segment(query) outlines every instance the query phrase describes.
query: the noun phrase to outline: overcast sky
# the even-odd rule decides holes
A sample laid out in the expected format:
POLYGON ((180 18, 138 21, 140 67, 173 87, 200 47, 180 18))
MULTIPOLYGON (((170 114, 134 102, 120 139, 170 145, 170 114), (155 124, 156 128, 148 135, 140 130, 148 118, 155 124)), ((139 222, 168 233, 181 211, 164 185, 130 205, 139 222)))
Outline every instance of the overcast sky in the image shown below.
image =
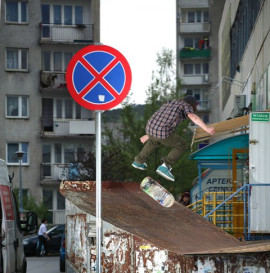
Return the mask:
POLYGON ((137 104, 141 104, 145 102, 145 92, 151 81, 152 71, 156 69, 156 57, 158 52, 161 52, 162 48, 171 49, 175 52, 176 44, 176 26, 175 11, 176 7, 175 0, 101 0, 101 43, 112 47, 118 50, 125 56, 129 63, 132 71, 132 80, 131 91, 133 94, 132 100, 137 104))

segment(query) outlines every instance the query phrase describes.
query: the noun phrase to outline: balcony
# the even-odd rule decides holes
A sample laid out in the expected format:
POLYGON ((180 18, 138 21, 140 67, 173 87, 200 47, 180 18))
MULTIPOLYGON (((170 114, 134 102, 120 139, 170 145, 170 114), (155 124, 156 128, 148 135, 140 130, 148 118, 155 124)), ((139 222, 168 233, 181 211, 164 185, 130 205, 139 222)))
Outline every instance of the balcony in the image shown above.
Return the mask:
POLYGON ((190 75, 181 75, 182 83, 182 85, 208 85, 209 83, 209 79, 208 74, 202 74, 198 75, 190 74, 192 75, 188 74, 190 75))
POLYGON ((72 164, 64 163, 42 163, 41 166, 41 179, 45 182, 50 180, 53 181, 72 180, 77 178, 78 180, 78 177, 75 177, 74 172, 75 174, 77 170, 76 168, 72 168, 72 164))
POLYGON ((210 33, 210 23, 180 23, 180 27, 179 29, 180 33, 210 33))
POLYGON ((196 102, 198 102, 197 109, 199 111, 209 111, 210 109, 209 105, 209 101, 208 99, 206 100, 201 100, 196 102))
POLYGON ((62 137, 64 136, 68 136, 73 137, 71 136, 94 135, 95 133, 95 121, 91 120, 78 120, 58 119, 54 118, 47 116, 49 117, 43 117, 42 120, 42 135, 45 136, 57 137, 58 136, 62 137))
POLYGON ((184 48, 180 50, 180 58, 183 59, 209 59, 211 56, 211 50, 210 48, 202 49, 188 48, 184 48))
POLYGON ((65 72, 44 71, 41 71, 40 76, 40 86, 41 90, 46 91, 67 90, 65 74, 65 72))
POLYGON ((94 38, 94 25, 86 25, 82 24, 78 25, 62 25, 46 24, 42 24, 40 25, 41 29, 41 41, 42 43, 46 42, 65 43, 88 43, 93 42, 94 38))

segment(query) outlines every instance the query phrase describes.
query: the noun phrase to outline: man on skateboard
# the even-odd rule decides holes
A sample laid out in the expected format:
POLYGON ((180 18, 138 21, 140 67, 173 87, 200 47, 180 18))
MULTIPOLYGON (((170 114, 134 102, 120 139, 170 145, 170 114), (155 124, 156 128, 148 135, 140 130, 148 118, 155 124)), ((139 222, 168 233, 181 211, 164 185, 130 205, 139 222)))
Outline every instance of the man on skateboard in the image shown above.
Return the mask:
POLYGON ((146 170, 147 166, 145 163, 148 157, 158 146, 163 145, 172 148, 168 155, 162 159, 163 164, 158 167, 156 171, 158 174, 171 181, 175 180, 171 172, 171 166, 175 164, 183 154, 187 147, 187 145, 183 138, 175 132, 176 126, 188 118, 212 136, 214 133, 214 128, 206 125, 199 116, 194 113, 197 111, 197 104, 196 99, 192 96, 186 96, 181 100, 176 100, 170 101, 162 105, 160 109, 156 111, 148 121, 146 127, 146 134, 140 138, 141 143, 146 143, 140 153, 136 156, 134 161, 132 164, 133 167, 141 170, 146 170))

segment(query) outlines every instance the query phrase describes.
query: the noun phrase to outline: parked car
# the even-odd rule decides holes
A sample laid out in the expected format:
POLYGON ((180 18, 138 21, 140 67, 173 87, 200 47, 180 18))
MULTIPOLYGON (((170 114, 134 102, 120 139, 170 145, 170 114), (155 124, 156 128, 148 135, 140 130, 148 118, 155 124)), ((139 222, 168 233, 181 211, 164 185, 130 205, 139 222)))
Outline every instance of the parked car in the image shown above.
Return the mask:
POLYGON ((59 265, 60 272, 65 272, 65 232, 62 236, 60 250, 59 265))
MULTIPOLYGON (((47 241, 48 245, 48 253, 51 254, 59 254, 59 251, 61 243, 62 235, 64 234, 65 230, 65 226, 64 224, 60 224, 53 227, 47 231, 48 237, 49 235, 50 240, 47 241)), ((36 236, 27 237, 23 239, 24 252, 26 256, 33 256, 38 255, 37 251, 38 243, 38 235, 34 235, 36 236)))

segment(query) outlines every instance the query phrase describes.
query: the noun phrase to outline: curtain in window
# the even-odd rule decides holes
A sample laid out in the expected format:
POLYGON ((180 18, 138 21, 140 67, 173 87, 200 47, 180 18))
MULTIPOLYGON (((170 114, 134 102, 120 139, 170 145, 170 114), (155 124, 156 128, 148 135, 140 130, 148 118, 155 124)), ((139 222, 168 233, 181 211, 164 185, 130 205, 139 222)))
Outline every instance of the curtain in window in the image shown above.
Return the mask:
POLYGON ((10 96, 11 97, 7 97, 7 116, 17 116, 19 115, 18 102, 18 97, 14 97, 10 96))
POLYGON ((19 161, 17 156, 16 153, 19 149, 19 144, 17 143, 9 143, 7 147, 7 157, 8 157, 7 159, 8 163, 18 163, 19 161))
POLYGON ((7 69, 18 69, 18 50, 14 49, 7 49, 7 69))
POLYGON ((83 7, 81 6, 75 6, 75 24, 83 24, 83 7))
POLYGON ((23 1, 20 2, 21 6, 21 22, 27 22, 27 2, 23 1))
POLYGON ((62 71, 62 53, 60 52, 54 52, 53 57, 54 55, 54 71, 62 71))
POLYGON ((54 20, 54 24, 60 24, 62 23, 61 12, 61 5, 53 5, 53 12, 54 20))
POLYGON ((18 22, 18 2, 12 1, 7 1, 6 4, 6 21, 13 22, 18 22))
POLYGON ((64 66, 65 70, 66 71, 68 65, 72 57, 72 52, 65 52, 64 55, 64 62, 65 68, 64 66))
POLYGON ((72 6, 70 5, 65 5, 64 8, 64 24, 67 25, 72 25, 72 6))
POLYGON ((73 117, 72 112, 73 114, 73 101, 70 99, 66 100, 65 101, 65 118, 70 119, 74 118, 73 117))

